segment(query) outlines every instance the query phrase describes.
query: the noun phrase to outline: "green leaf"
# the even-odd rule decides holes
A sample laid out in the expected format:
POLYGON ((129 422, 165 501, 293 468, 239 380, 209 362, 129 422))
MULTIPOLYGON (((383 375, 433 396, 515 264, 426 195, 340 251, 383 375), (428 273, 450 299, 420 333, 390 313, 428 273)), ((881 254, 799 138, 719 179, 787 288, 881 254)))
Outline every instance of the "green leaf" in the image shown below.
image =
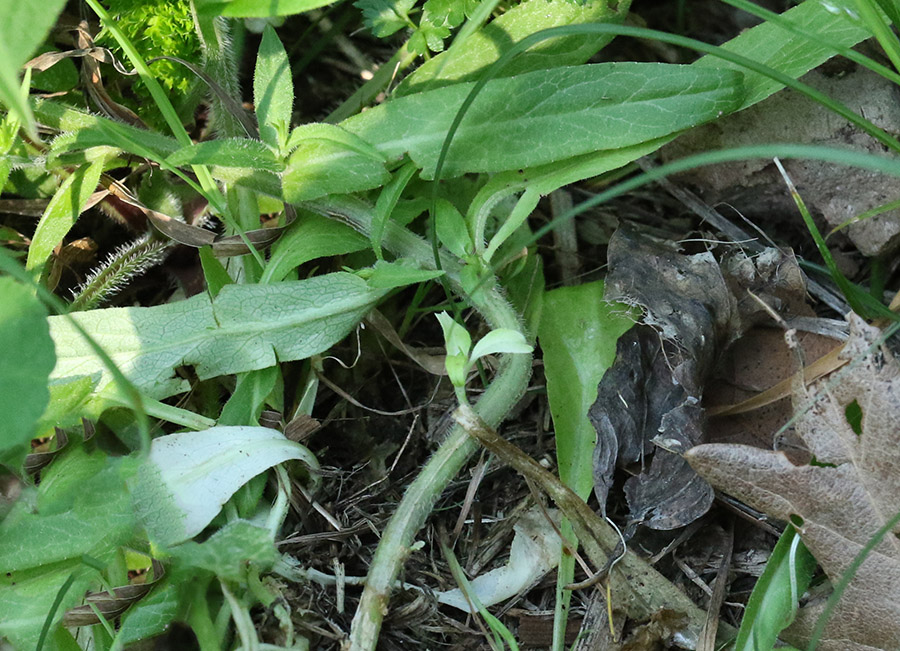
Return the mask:
MULTIPOLYGON (((351 331, 383 294, 352 274, 334 273, 305 280, 274 285, 226 285, 213 301, 204 293, 180 302, 151 307, 111 308, 78 313, 71 316, 104 348, 128 379, 151 398, 160 399, 185 391, 188 387, 185 381, 173 375, 173 370, 180 365, 192 365, 200 379, 270 367, 278 361, 299 360, 324 351, 351 331)), ((61 353, 51 377, 58 382, 81 376, 97 377, 99 391, 113 380, 112 375, 70 323, 62 317, 52 315, 49 319, 51 335, 61 353)))
POLYGON ((798 606, 798 601, 809 585, 816 568, 816 561, 800 540, 794 527, 789 524, 781 536, 752 592, 743 616, 734 651, 759 651, 773 649, 780 632, 790 624, 798 606))
POLYGON ((199 255, 209 294, 214 299, 224 286, 235 283, 219 259, 213 254, 211 246, 204 246, 199 249, 199 255))
POLYGON ((441 312, 435 315, 439 322, 443 332, 447 354, 449 356, 465 356, 467 360, 471 347, 471 337, 465 328, 459 324, 449 315, 445 312, 441 312))
POLYGON ((117 639, 125 645, 155 636, 167 630, 178 614, 180 602, 178 590, 170 583, 160 587, 155 587, 151 593, 131 607, 122 617, 122 624, 117 634, 117 639))
POLYGON ((383 290, 391 289, 417 283, 429 281, 442 276, 444 272, 430 269, 421 269, 408 263, 405 259, 392 262, 378 261, 367 277, 367 281, 370 287, 383 290))
POLYGON ((378 196, 375 207, 375 213, 370 234, 370 239, 377 258, 382 259, 382 253, 381 242, 386 224, 391 217, 405 188, 418 169, 412 162, 406 162, 393 176, 378 196))
POLYGON ((293 269, 304 263, 318 258, 341 255, 365 249, 369 244, 368 240, 358 232, 339 222, 311 213, 304 212, 301 216, 273 246, 271 257, 261 278, 260 283, 280 282, 293 269))
POLYGON ((269 568, 276 561, 276 550, 270 533, 264 528, 254 525, 247 521, 237 520, 225 526, 202 543, 188 541, 171 549, 171 553, 176 565, 175 573, 196 570, 206 571, 223 579, 237 582, 245 579, 247 561, 269 568))
POLYGON ((332 4, 336 0, 230 0, 226 1, 206 0, 199 5, 199 12, 208 15, 217 15, 240 18, 262 18, 278 16, 289 16, 332 4))
POLYGON ((3 424, 0 428, 0 460, 18 467, 29 450, 27 444, 35 433, 35 424, 48 405, 49 397, 47 381, 56 359, 53 342, 49 333, 46 310, 29 289, 6 276, 0 279, 0 339, 3 343, 3 353, 0 357, 0 412, 3 424))
POLYGON ((30 133, 34 134, 34 119, 26 97, 20 92, 19 70, 23 64, 27 62, 35 51, 43 42, 66 3, 65 0, 42 0, 38 9, 33 3, 20 0, 0 0, 0 70, 0 99, 22 123, 30 133))
POLYGON ((463 257, 474 252, 474 246, 464 218, 455 207, 445 199, 439 198, 437 202, 435 219, 438 238, 446 248, 459 258, 463 257))
MULTIPOLYGON (((834 56, 834 50, 828 46, 851 47, 872 35, 863 26, 852 21, 842 12, 835 14, 829 10, 829 2, 806 1, 783 13, 783 17, 820 36, 820 43, 814 43, 803 37, 786 31, 772 23, 763 23, 745 32, 724 44, 723 48, 769 66, 796 79, 834 56)), ((745 85, 746 93, 741 109, 756 103, 784 87, 780 83, 757 73, 745 72, 745 85)), ((706 67, 743 69, 736 65, 708 55, 695 62, 693 67, 706 67)))
MULTIPOLYGON (((399 86, 396 94, 405 95, 448 85, 455 82, 477 80, 486 67, 523 38, 543 29, 573 24, 608 22, 620 22, 627 12, 630 1, 619 1, 613 11, 606 0, 595 0, 583 3, 566 0, 527 0, 510 9, 468 37, 463 48, 452 48, 424 63, 399 86)), ((515 58, 500 73, 505 77, 532 71, 584 63, 613 38, 608 35, 579 35, 547 40, 515 58)), ((442 17, 441 9, 432 1, 428 5, 430 15, 440 22, 442 17)), ((452 16, 449 8, 446 12, 448 22, 458 19, 458 14, 452 16)), ((456 1, 457 6, 464 4, 456 1)))
POLYGON ((37 432, 42 433, 52 429, 53 427, 68 428, 79 424, 83 415, 87 414, 87 404, 95 385, 90 377, 81 377, 68 382, 49 385, 50 399, 46 409, 39 420, 37 432))
POLYGON ((266 397, 273 391, 278 375, 278 367, 274 366, 269 368, 240 374, 234 392, 225 405, 218 420, 218 425, 257 425, 266 397))
POLYGON ((596 399, 598 382, 615 360, 617 339, 635 323, 624 307, 607 303, 603 298, 603 285, 600 281, 576 286, 559 288, 545 293, 538 337, 542 349, 551 414, 554 423, 560 478, 583 499, 589 495, 593 485, 592 462, 596 433, 587 416, 588 410, 596 399))
POLYGON ((335 193, 345 193, 377 187, 387 182, 389 175, 384 165, 385 159, 384 155, 364 139, 338 126, 325 124, 309 124, 296 128, 291 135, 289 148, 296 146, 284 175, 282 184, 285 201, 294 203, 335 193))
MULTIPOLYGON (((501 172, 550 163, 600 150, 619 149, 686 129, 736 109, 743 100, 740 73, 686 66, 648 63, 610 63, 538 71, 490 81, 476 99, 456 133, 444 167, 445 178, 472 172, 501 172)), ((406 153, 424 170, 422 178, 432 178, 447 130, 473 85, 465 83, 391 100, 343 122, 342 126, 376 147, 387 159, 398 160, 406 153)), ((290 201, 286 182, 285 193, 290 201)))
POLYGON ((62 240, 69 231, 83 210, 88 200, 95 191, 105 163, 102 156, 90 164, 80 167, 65 179, 47 206, 36 228, 28 253, 26 264, 26 269, 33 269, 45 263, 54 249, 62 240))
POLYGON ((293 107, 294 93, 290 67, 287 55, 281 42, 272 26, 268 25, 263 34, 257 57, 253 83, 254 100, 261 140, 276 149, 282 149, 286 143, 284 137, 278 134, 288 134, 293 107))
MULTIPOLYGON (((45 622, 59 591, 74 573, 75 578, 66 592, 54 616, 52 624, 62 630, 58 625, 67 609, 80 603, 86 591, 97 583, 98 572, 75 561, 62 564, 57 564, 45 572, 20 574, 15 572, 10 576, 0 576, 0 611, 5 615, 0 620, 0 636, 10 643, 14 649, 35 649, 45 622)), ((53 648, 45 643, 44 649, 53 648)))
POLYGON ((384 38, 391 35, 404 28, 412 26, 408 13, 416 5, 416 0, 356 0, 353 5, 362 11, 365 24, 377 38, 384 38))
POLYGON ((182 542, 200 533, 213 519, 227 500, 245 483, 270 467, 291 459, 300 460, 312 468, 319 467, 316 458, 306 447, 285 438, 279 431, 258 427, 215 427, 204 431, 175 434, 159 437, 152 441, 149 456, 141 465, 131 485, 135 511, 143 523, 152 541, 167 546, 182 542))
MULTIPOLYGON (((39 502, 42 507, 34 514, 25 505, 19 502, 0 525, 0 566, 7 572, 17 572, 49 565, 87 555, 100 559, 110 558, 115 549, 132 535, 134 520, 129 497, 119 471, 118 464, 106 463, 104 455, 99 455, 102 464, 85 463, 88 467, 99 470, 93 474, 82 477, 75 487, 69 483, 71 495, 64 495, 51 499, 41 499, 47 493, 42 486, 39 492, 39 502)), ((77 449, 65 454, 79 458, 88 457, 77 449)), ((76 464, 68 464, 68 468, 76 468, 76 464)))
POLYGON ((35 114, 42 124, 58 130, 63 133, 52 142, 51 155, 57 155, 70 151, 99 146, 118 146, 110 138, 111 130, 103 127, 112 126, 122 133, 127 135, 128 139, 157 154, 163 159, 181 148, 180 144, 175 140, 152 131, 137 128, 58 103, 47 100, 40 100, 35 103, 35 114))
POLYGON ((165 162, 176 167, 185 167, 191 165, 213 165, 223 167, 235 167, 276 172, 283 171, 284 165, 276 157, 272 150, 265 144, 261 142, 244 138, 222 138, 194 144, 180 149, 167 157, 165 162))
POLYGON ((470 364, 482 357, 498 353, 529 353, 533 352, 533 347, 527 343, 522 333, 511 329, 499 328, 489 332, 476 343, 470 356, 470 364))

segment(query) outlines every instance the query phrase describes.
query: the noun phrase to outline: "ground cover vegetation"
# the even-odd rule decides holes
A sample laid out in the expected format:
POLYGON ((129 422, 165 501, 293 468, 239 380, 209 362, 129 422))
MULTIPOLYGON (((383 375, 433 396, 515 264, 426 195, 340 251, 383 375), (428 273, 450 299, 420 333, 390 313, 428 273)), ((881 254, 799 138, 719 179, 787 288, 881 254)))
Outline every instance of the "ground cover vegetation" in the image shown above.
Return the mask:
POLYGON ((889 0, 619 2, 554 0, 174 0, 0 0, 0 502, 0 645, 16 649, 328 649, 483 648, 759 650, 785 646, 840 650, 900 648, 900 466, 895 424, 900 413, 900 370, 892 354, 900 232, 899 8, 889 0))

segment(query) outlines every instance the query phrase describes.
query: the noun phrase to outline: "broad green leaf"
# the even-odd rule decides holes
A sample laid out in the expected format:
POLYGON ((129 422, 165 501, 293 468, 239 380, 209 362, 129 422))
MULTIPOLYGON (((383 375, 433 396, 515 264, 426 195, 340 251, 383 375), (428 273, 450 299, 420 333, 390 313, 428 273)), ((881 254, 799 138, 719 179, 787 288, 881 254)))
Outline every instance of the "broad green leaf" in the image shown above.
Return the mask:
POLYGON ((0 567, 6 572, 18 572, 80 557, 85 554, 100 559, 109 559, 116 548, 132 536, 134 521, 130 500, 117 465, 108 462, 96 473, 85 477, 72 489, 73 497, 63 496, 52 502, 38 498, 44 508, 32 514, 24 504, 18 503, 0 525, 0 567), (60 510, 61 504, 71 504, 69 509, 60 510))
POLYGON ((283 171, 284 165, 276 157, 272 150, 262 142, 244 138, 224 138, 201 142, 182 148, 168 156, 165 160, 169 164, 176 167, 183 167, 191 165, 213 165, 223 167, 236 167, 275 172, 283 171))
POLYGON ((800 540, 794 527, 789 525, 785 529, 768 560, 762 575, 758 579, 745 609, 735 645, 735 651, 752 651, 773 649, 779 634, 790 624, 799 605, 798 601, 808 587, 816 568, 816 561, 800 540))
POLYGON ((0 428, 0 460, 15 466, 19 465, 29 451, 27 443, 35 434, 35 423, 48 405, 49 397, 47 381, 55 361, 54 345, 48 331, 46 310, 29 289, 8 277, 0 278, 0 339, 3 343, 3 352, 0 356, 0 412, 3 424, 0 428))
MULTIPOLYGON (((78 85, 80 77, 79 72, 74 63, 71 59, 62 59, 50 68, 40 72, 33 72, 31 87, 48 93, 60 93, 74 89, 78 85)), ((35 52, 35 56, 54 50, 47 42, 35 52)))
POLYGON ((392 262, 378 261, 371 272, 367 277, 367 281, 370 287, 386 290, 431 280, 440 277, 445 272, 428 269, 421 269, 402 260, 392 262))
POLYGON ((155 636, 167 630, 179 612, 180 601, 178 591, 175 586, 170 583, 163 586, 155 587, 151 593, 131 607, 122 617, 122 623, 117 634, 117 639, 125 645, 155 636))
POLYGON ((293 459, 300 460, 312 468, 319 467, 316 458, 306 447, 285 438, 279 431, 258 427, 216 427, 207 430, 162 436, 153 440, 148 458, 143 462, 131 485, 134 506, 152 541, 168 546, 182 542, 200 533, 213 519, 227 500, 249 480, 274 465, 293 459))
POLYGON ((593 487, 592 458, 596 433, 587 416, 588 410, 596 399, 598 382, 615 360, 617 339, 634 324, 624 307, 606 303, 603 298, 603 285, 600 281, 576 286, 559 288, 545 293, 538 337, 543 353, 549 403, 554 425, 560 478, 582 498, 586 498, 593 487))
POLYGON ((297 202, 335 193, 345 193, 377 187, 387 182, 390 176, 384 165, 385 155, 365 139, 339 126, 324 124, 309 124, 296 128, 291 135, 289 148, 295 148, 282 181, 284 197, 288 202, 297 202))
POLYGON ((176 566, 173 571, 177 574, 199 570, 205 571, 224 579, 235 582, 244 580, 248 561, 268 568, 276 561, 276 550, 270 533, 264 528, 252 524, 244 520, 237 520, 225 526, 202 543, 188 541, 171 549, 171 554, 176 566))
POLYGON ((19 70, 23 64, 27 62, 35 51, 43 42, 66 3, 65 0, 42 0, 38 9, 33 3, 21 0, 0 0, 0 70, 0 101, 8 107, 26 127, 29 132, 33 132, 33 115, 26 99, 20 91, 19 70))
MULTIPOLYGON (((529 35, 546 28, 574 24, 621 21, 627 12, 630 2, 613 2, 614 10, 606 0, 595 0, 581 3, 564 0, 528 0, 513 7, 468 37, 463 48, 449 50, 427 61, 399 86, 398 93, 403 95, 428 90, 460 81, 477 80, 482 71, 516 43, 529 35)), ((612 39, 609 35, 578 35, 544 41, 511 61, 500 73, 505 77, 536 70, 584 63, 612 39)))
POLYGON ((261 283, 280 282, 293 269, 306 262, 319 258, 347 254, 367 248, 370 243, 364 236, 342 223, 311 213, 304 213, 273 246, 271 256, 261 279, 261 283))
POLYGON ((276 149, 281 149, 286 143, 284 142, 290 126, 294 95, 290 66, 286 52, 274 29, 270 25, 265 28, 258 52, 253 83, 254 102, 261 140, 276 149))
POLYGON ((38 423, 38 434, 50 430, 54 427, 69 428, 79 424, 82 416, 87 414, 87 405, 92 392, 95 386, 90 377, 81 377, 68 382, 49 385, 50 400, 38 423))
POLYGON ((241 18, 259 18, 294 15, 331 4, 336 0, 227 0, 223 1, 213 0, 206 0, 200 4, 200 11, 205 14, 241 18))
MULTIPOLYGON (((152 307, 109 308, 72 314, 106 351, 128 379, 151 398, 160 399, 188 390, 187 382, 173 375, 175 367, 191 364, 200 379, 270 367, 277 362, 302 359, 324 351, 351 331, 383 294, 352 274, 334 273, 305 280, 274 285, 227 285, 213 301, 204 293, 183 301, 152 307)), ((97 377, 99 391, 112 381, 112 376, 90 347, 63 317, 53 316, 49 318, 51 335, 61 353, 51 377, 57 381, 70 380, 78 376, 97 377)))
POLYGON ((102 157, 89 164, 81 167, 67 177, 49 203, 37 225, 28 253, 26 268, 33 269, 45 263, 54 249, 62 240, 69 231, 83 210, 88 200, 95 191, 105 162, 102 157))
MULTIPOLYGON (((14 573, 10 576, 0 575, 0 610, 4 615, 0 620, 0 636, 10 643, 13 649, 35 649, 46 619, 52 608, 58 592, 74 573, 75 579, 66 592, 53 619, 54 626, 61 630, 59 625, 66 609, 80 604, 86 591, 97 586, 98 573, 77 561, 54 565, 45 572, 14 573)), ((54 649, 51 645, 45 643, 44 650, 54 649)))
MULTIPOLYGON (((558 162, 494 176, 491 183, 498 187, 507 186, 497 194, 507 196, 531 187, 543 196, 566 185, 616 169, 655 151, 674 139, 675 135, 670 135, 620 149, 597 151, 558 162)), ((818 45, 812 45, 805 39, 768 23, 764 23, 746 31, 723 46, 727 49, 761 62, 797 78, 830 58, 833 53, 818 45)), ((822 37, 823 41, 849 47, 867 38, 868 34, 842 16, 837 16, 827 11, 822 3, 808 0, 784 13, 784 17, 810 29, 810 24, 822 37)), ((745 108, 781 89, 781 85, 759 74, 745 71, 745 96, 739 109, 745 108)), ((713 56, 705 56, 691 66, 698 67, 735 68, 733 65, 713 56)), ((471 214, 467 217, 474 223, 477 218, 471 214)))
MULTIPOLYGON (((834 56, 834 51, 825 44, 840 47, 851 47, 871 36, 864 26, 855 22, 842 12, 836 14, 829 10, 829 2, 808 0, 782 14, 785 18, 820 36, 820 43, 814 43, 803 37, 786 31, 771 23, 763 23, 745 32, 724 44, 723 48, 769 66, 796 79, 834 56)), ((762 75, 747 71, 745 75, 745 97, 740 109, 747 108, 784 87, 780 83, 762 75)), ((706 67, 744 69, 713 56, 707 55, 695 62, 693 67, 706 67)))
MULTIPOLYGON (((447 178, 470 172, 496 172, 532 167, 596 151, 626 147, 686 129, 737 109, 743 100, 740 72, 651 63, 612 63, 543 70, 490 81, 475 100, 456 133, 443 170, 447 178)), ((343 122, 341 126, 372 144, 388 158, 397 160, 407 153, 423 170, 423 178, 432 178, 443 141, 454 117, 473 86, 469 82, 391 100, 343 122)), ((293 200, 285 182, 285 199, 293 200)))

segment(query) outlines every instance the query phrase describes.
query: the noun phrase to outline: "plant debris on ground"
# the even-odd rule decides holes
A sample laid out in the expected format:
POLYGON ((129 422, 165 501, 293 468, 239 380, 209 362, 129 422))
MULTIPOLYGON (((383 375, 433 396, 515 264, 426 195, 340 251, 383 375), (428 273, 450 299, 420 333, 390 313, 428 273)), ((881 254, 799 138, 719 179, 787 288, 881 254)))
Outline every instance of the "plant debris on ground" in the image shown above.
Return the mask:
POLYGON ((885 0, 724 1, 536 0, 296 0, 0 0, 0 649, 576 649, 895 650, 899 645, 900 463, 896 461, 898 284, 900 138, 900 9, 885 0))

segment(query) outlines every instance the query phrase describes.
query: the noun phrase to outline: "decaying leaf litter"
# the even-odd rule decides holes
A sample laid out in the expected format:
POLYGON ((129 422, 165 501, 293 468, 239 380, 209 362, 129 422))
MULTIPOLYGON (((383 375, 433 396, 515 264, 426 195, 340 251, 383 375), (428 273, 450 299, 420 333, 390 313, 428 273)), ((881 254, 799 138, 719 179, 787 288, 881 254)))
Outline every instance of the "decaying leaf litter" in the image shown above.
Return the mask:
MULTIPOLYGON (((801 223, 787 210, 753 222, 781 246, 775 248, 752 232, 734 243, 721 240, 721 225, 700 220, 657 190, 618 201, 576 224, 575 270, 589 272, 606 262, 606 298, 639 310, 622 314, 641 323, 619 340, 616 363, 606 375, 590 413, 601 442, 595 454, 595 509, 619 523, 632 549, 622 566, 613 568, 613 628, 602 648, 644 649, 673 644, 694 645, 701 633, 702 611, 675 612, 638 605, 642 594, 630 595, 627 581, 641 572, 665 586, 647 602, 679 585, 703 608, 715 573, 729 572, 721 565, 722 531, 735 526, 749 545, 735 547, 735 558, 765 552, 775 539, 726 513, 703 478, 777 520, 760 520, 772 530, 797 513, 805 521, 799 529, 822 533, 822 546, 807 540, 832 582, 838 579, 859 547, 891 516, 891 428, 896 366, 888 351, 869 350, 880 334, 856 319, 845 352, 848 368, 808 387, 796 386, 794 431, 776 440, 812 454, 818 462, 836 467, 794 466, 779 454, 729 446, 695 448, 686 464, 680 453, 715 436, 715 420, 705 419, 703 399, 726 350, 752 327, 808 326, 817 312, 837 319, 839 313, 809 306, 805 280, 789 247, 810 253, 807 242, 795 238, 800 229, 781 232, 783 222, 801 223), (818 482, 781 481, 812 506, 785 510, 778 500, 756 495, 773 489, 758 475, 741 482, 741 473, 754 468, 787 476, 826 476, 818 482), (817 508, 838 489, 850 491, 854 508, 834 512, 817 508), (863 411, 863 429, 859 437, 847 427, 844 407, 855 400, 863 411), (836 535, 846 538, 849 525, 855 547, 831 541, 836 535), (884 493, 864 497, 871 481, 884 493)), ((321 377, 355 400, 356 407, 333 395, 319 399, 320 429, 303 434, 322 462, 322 484, 315 493, 299 485, 292 514, 293 530, 278 547, 305 561, 281 591, 299 617, 294 624, 319 649, 342 644, 375 542, 402 491, 451 424, 455 402, 449 384, 394 353, 383 339, 366 328, 337 347, 321 363, 321 377)), ((559 497, 536 479, 534 491, 504 464, 516 463, 499 453, 481 455, 445 492, 423 536, 428 548, 411 551, 384 627, 384 648, 407 648, 446 641, 465 649, 483 638, 476 619, 434 604, 457 588, 437 543, 447 530, 458 536, 456 554, 471 578, 506 566, 510 548, 520 551, 531 522, 543 522, 556 517, 541 487, 555 500, 559 497)), ((892 598, 896 542, 891 534, 860 569, 827 629, 822 648, 886 648, 896 644, 892 598), (854 627, 860 613, 883 612, 885 627, 854 627)), ((539 366, 529 391, 502 432, 504 438, 552 468, 554 462, 539 366)), ((520 644, 544 645, 553 602, 552 579, 530 576, 518 596, 503 601, 497 610, 511 626, 519 625, 520 644)), ((609 626, 602 590, 590 586, 576 593, 573 622, 583 617, 602 630, 609 626)), ((417 318, 398 338, 418 355, 440 354, 436 326, 417 318)), ((615 538, 604 539, 596 515, 585 515, 601 545, 584 542, 587 565, 576 578, 584 579, 617 552, 615 538)), ((740 602, 758 569, 735 562, 734 578, 722 600, 740 602)), ((233 287, 203 305, 215 327, 224 325, 216 306, 240 305, 233 287)), ((274 607, 254 614, 261 638, 280 635, 274 607)), ((182 381, 229 371, 225 359, 217 373, 201 367, 184 369, 182 381)), ((800 640, 814 615, 814 604, 785 639, 800 640)), ((739 621, 740 609, 726 604, 720 631, 739 621)), ((563 262, 547 251, 547 278, 562 274, 563 262)), ((848 246, 845 255, 864 273, 867 263, 848 246)), ((359 286, 360 297, 350 310, 366 308, 370 289, 359 286)), ((558 540, 545 526, 530 542, 558 540)), ((893 246, 888 236, 878 247, 893 246)))

